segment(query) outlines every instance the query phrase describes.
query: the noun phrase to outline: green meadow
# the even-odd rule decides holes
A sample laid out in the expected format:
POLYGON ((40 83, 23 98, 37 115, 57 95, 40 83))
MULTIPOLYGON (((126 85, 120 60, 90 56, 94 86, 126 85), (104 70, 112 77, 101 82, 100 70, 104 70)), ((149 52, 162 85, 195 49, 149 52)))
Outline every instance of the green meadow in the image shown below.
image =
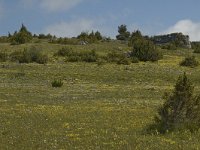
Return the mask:
POLYGON ((145 62, 133 63, 129 65, 118 65, 114 63, 107 63, 103 64, 80 62, 66 62, 65 57, 59 57, 54 55, 61 47, 69 47, 77 51, 84 51, 93 50, 98 54, 104 56, 109 52, 114 50, 127 52, 132 49, 126 45, 116 41, 84 45, 66 45, 53 44, 43 41, 43 42, 24 44, 20 45, 0 44, 0 51, 9 53, 33 46, 43 49, 43 53, 48 54, 49 60, 47 64, 39 64, 35 63, 23 64, 8 61, 0 63, 0 149, 5 150, 26 150, 31 149, 36 150, 71 150, 75 149, 86 150, 140 150, 144 149, 155 150, 177 150, 182 149, 187 150, 200 149, 200 131, 192 132, 186 130, 183 132, 172 132, 164 134, 147 132, 148 126, 152 124, 158 108, 163 104, 163 93, 172 91, 179 75, 182 75, 185 71, 195 87, 195 93, 199 93, 200 89, 200 67, 193 68, 187 67, 180 67, 179 63, 187 56, 193 54, 200 62, 200 54, 194 54, 192 50, 185 49, 171 50, 162 50, 165 57, 157 62, 145 62), (53 88, 50 83, 55 79, 59 79, 63 81, 63 86, 59 88, 53 88))

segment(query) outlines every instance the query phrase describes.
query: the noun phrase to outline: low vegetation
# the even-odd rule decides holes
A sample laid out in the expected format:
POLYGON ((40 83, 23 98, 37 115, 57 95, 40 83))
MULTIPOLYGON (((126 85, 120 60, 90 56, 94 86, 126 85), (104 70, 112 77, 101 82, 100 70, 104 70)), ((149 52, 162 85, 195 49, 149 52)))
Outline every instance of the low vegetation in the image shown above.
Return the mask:
MULTIPOLYGON (((12 45, 10 40, 13 34, 6 37, 9 42, 0 43, 0 85, 0 149, 107 149, 111 150, 120 149, 171 149, 175 150, 184 149, 200 149, 199 141, 200 137, 199 122, 199 99, 200 83, 199 78, 200 72, 199 65, 194 68, 180 66, 181 60, 187 56, 194 55, 196 62, 200 60, 199 54, 193 53, 194 49, 180 48, 173 50, 164 49, 152 42, 151 38, 142 35, 140 31, 129 32, 124 24, 120 29, 118 40, 110 40, 100 39, 94 42, 87 42, 77 38, 78 37, 68 39, 60 38, 50 35, 32 35, 32 39, 23 44, 12 45), (85 42, 80 44, 72 43, 79 41, 85 42), (43 63, 46 65, 40 65, 36 63, 43 63), (191 83, 194 82, 195 90, 191 83), (177 82, 175 80, 180 76, 177 82)), ((88 32, 88 36, 92 33, 92 37, 96 33, 88 32)))
POLYGON ((59 88, 57 87, 62 87, 63 85, 63 81, 61 80, 54 80, 55 81, 52 81, 51 85, 53 86, 51 87, 59 88))

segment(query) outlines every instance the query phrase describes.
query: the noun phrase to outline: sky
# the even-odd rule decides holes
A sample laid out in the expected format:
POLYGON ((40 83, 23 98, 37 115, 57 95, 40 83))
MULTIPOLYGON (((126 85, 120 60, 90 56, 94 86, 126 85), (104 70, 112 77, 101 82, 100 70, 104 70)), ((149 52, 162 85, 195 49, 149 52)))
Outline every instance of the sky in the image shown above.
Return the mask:
POLYGON ((33 33, 37 34, 42 33, 46 34, 50 33, 59 37, 72 37, 76 36, 82 32, 100 31, 105 36, 115 38, 118 32, 118 26, 125 24, 130 32, 137 30, 139 30, 145 35, 153 36, 154 35, 171 33, 176 32, 181 32, 190 36, 190 41, 200 41, 200 8, 199 10, 200 0, 0 0, 0 35, 7 35, 8 32, 12 33, 20 28, 22 23, 33 33))

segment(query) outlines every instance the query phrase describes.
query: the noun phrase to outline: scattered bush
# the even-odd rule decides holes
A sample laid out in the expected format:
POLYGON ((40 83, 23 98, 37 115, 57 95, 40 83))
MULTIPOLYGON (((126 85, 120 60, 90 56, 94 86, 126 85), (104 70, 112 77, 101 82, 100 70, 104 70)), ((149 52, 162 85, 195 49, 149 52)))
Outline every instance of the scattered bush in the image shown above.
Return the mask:
POLYGON ((194 130, 199 128, 200 126, 200 96, 193 96, 194 87, 192 85, 190 81, 187 77, 185 73, 184 74, 184 75, 179 77, 179 78, 175 86, 174 91, 170 94, 165 94, 164 98, 165 100, 163 106, 159 108, 158 114, 155 118, 156 123, 155 128, 162 133, 164 133, 168 131, 179 130, 185 129, 194 130))
POLYGON ((73 45, 78 45, 79 44, 79 40, 75 38, 57 38, 59 39, 54 38, 50 40, 50 43, 57 44, 63 44, 68 45, 66 44, 73 45))
POLYGON ((63 86, 63 82, 60 80, 54 80, 55 81, 52 81, 51 85, 53 86, 51 87, 59 88, 57 87, 62 87, 63 86))
POLYGON ((24 49, 24 51, 22 52, 17 51, 10 54, 11 61, 19 61, 19 63, 30 63, 35 62, 41 64, 46 64, 48 61, 48 56, 44 54, 43 55, 41 50, 36 48, 37 47, 32 47, 28 49, 24 49))
POLYGON ((61 56, 65 56, 67 59, 67 61, 72 62, 80 62, 78 61, 87 62, 96 62, 99 56, 98 56, 94 50, 90 51, 80 52, 73 51, 72 49, 68 48, 63 48, 59 50, 56 54, 56 55, 61 56))
POLYGON ((195 67, 199 65, 199 63, 195 58, 194 56, 188 56, 190 57, 186 57, 180 64, 182 66, 191 67, 195 67))

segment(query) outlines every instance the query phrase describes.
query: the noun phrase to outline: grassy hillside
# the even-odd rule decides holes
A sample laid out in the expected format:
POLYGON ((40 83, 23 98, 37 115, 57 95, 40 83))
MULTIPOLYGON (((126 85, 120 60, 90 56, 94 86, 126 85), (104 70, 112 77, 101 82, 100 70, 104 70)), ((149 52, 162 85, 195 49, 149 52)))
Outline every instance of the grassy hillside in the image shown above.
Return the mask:
MULTIPOLYGON (((194 68, 187 68, 179 66, 180 61, 186 56, 192 54, 192 50, 181 50, 171 51, 163 50, 164 55, 164 59, 154 63, 150 62, 142 62, 126 66, 108 63, 100 66, 95 63, 69 63, 64 61, 63 58, 57 58, 52 55, 64 46, 42 42, 22 45, 18 46, 12 46, 8 44, 0 44, 0 50, 10 53, 14 51, 22 50, 26 47, 36 46, 42 49, 49 55, 50 59, 49 63, 45 65, 40 65, 35 63, 27 64, 22 64, 10 62, 0 63, 0 149, 18 149, 22 150, 33 149, 93 149, 169 149, 199 149, 200 132, 191 133, 188 131, 163 134, 150 134, 146 132, 146 128, 151 124, 159 106, 163 103, 162 97, 164 92, 171 91, 179 75, 185 72, 195 85, 195 92, 199 94, 200 88, 200 67, 194 68), (53 88, 50 83, 55 79, 63 79, 64 85, 60 88, 53 88)), ((91 50, 95 50, 98 54, 103 55, 112 50, 126 51, 131 49, 124 44, 117 42, 102 43, 82 46, 66 46, 78 51, 91 50)), ((195 55, 200 62, 200 56, 195 54, 195 55)))

